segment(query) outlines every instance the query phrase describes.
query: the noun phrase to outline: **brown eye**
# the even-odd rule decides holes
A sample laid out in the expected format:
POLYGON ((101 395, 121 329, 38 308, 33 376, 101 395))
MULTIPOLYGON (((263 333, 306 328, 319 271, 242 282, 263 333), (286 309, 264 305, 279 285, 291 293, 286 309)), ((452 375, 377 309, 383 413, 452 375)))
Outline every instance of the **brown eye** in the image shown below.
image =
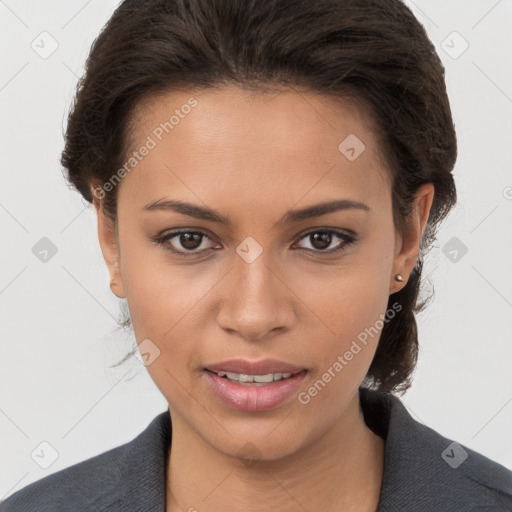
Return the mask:
POLYGON ((331 243, 332 239, 332 233, 324 232, 317 232, 309 236, 313 246, 317 249, 327 249, 331 243))
POLYGON ((178 239, 182 246, 187 249, 192 250, 196 249, 199 247, 202 240, 202 235, 196 232, 186 232, 178 235, 178 239))
POLYGON ((345 233, 331 230, 315 230, 317 231, 312 231, 304 235, 300 240, 308 240, 310 243, 310 248, 306 247, 306 250, 318 253, 331 253, 343 250, 349 245, 355 242, 355 238, 345 233), (338 240, 338 241, 334 248, 329 248, 333 242, 338 240))
POLYGON ((179 256, 196 256, 213 248, 213 247, 205 245, 205 240, 211 240, 211 238, 205 233, 198 231, 183 230, 179 231, 175 231, 153 239, 157 244, 162 246, 167 250, 179 256))

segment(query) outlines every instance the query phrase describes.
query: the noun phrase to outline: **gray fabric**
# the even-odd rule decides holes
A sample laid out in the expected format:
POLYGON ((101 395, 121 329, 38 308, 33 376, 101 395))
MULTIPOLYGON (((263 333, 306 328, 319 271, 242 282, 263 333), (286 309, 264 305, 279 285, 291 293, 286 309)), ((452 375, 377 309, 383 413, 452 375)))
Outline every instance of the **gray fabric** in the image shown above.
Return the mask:
MULTIPOLYGON (((367 426, 386 439, 384 476, 378 512, 457 512, 512 511, 512 471, 474 451, 451 441, 413 419, 398 397, 392 394, 360 389, 361 406, 367 426)), ((136 512, 163 512, 165 508, 165 478, 166 456, 171 439, 171 422, 168 410, 155 417, 145 430, 130 442, 52 474, 17 491, 0 504, 0 512, 83 512, 87 511, 136 512)))

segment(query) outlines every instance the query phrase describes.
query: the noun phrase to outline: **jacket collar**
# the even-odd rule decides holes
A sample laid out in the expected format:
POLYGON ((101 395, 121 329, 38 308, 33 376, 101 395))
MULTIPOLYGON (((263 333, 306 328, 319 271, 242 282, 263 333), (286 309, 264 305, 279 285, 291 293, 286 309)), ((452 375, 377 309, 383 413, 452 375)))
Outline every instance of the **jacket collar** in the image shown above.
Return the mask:
POLYGON ((426 510, 433 511, 501 511, 512 510, 512 473, 504 467, 474 451, 448 439, 413 418, 399 398, 389 393, 372 391, 360 387, 360 401, 366 424, 375 432, 386 439, 384 473, 378 512, 422 512, 426 510))
MULTIPOLYGON (((512 478, 509 470, 474 451, 455 443, 413 419, 399 398, 389 393, 360 388, 360 403, 366 425, 386 440, 383 482, 378 512, 418 512, 431 511, 512 510, 512 478), (458 465, 465 453, 468 457, 458 465)), ((161 512, 165 510, 165 496, 167 457, 172 435, 172 428, 169 409, 157 416, 138 437, 112 452, 115 464, 119 470, 116 475, 110 475, 116 483, 117 491, 105 496, 103 502, 106 511, 110 507, 126 510, 144 510, 148 512, 161 512)))

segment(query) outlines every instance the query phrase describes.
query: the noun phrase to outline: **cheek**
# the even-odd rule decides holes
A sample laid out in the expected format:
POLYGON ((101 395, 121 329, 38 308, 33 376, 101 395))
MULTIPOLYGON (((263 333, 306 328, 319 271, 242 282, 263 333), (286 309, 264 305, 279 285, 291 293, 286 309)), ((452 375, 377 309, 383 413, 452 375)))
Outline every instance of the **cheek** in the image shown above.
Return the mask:
POLYGON ((166 261, 164 250, 148 240, 144 239, 142 235, 120 230, 121 262, 121 269, 124 288, 135 332, 141 336, 159 338, 174 325, 198 299, 199 290, 194 290, 194 285, 198 280, 189 280, 179 265, 172 265, 166 261))
POLYGON ((366 374, 374 356, 382 330, 389 296, 389 277, 392 260, 392 250, 383 239, 374 241, 359 251, 348 254, 341 266, 317 267, 315 272, 304 272, 295 276, 293 289, 307 307, 303 307, 304 317, 309 318, 309 327, 307 331, 314 342, 314 353, 310 354, 314 358, 315 368, 311 378, 313 382, 321 381, 311 393, 319 395, 315 406, 328 405, 331 400, 343 407, 338 399, 345 395, 348 390, 356 389, 366 374))
POLYGON ((182 267, 166 264, 163 257, 155 258, 152 254, 160 250, 152 249, 146 251, 127 248, 122 267, 127 301, 136 340, 139 344, 145 340, 151 340, 150 346, 159 355, 146 368, 152 379, 172 407, 185 407, 190 395, 182 391, 189 388, 191 370, 199 365, 201 326, 205 324, 198 317, 201 307, 201 300, 207 291, 208 283, 201 279, 193 279, 182 267))
MULTIPOLYGON (((338 384, 343 380, 357 382, 359 376, 363 377, 371 363, 379 340, 382 328, 382 316, 385 311, 387 303, 387 296, 379 295, 371 282, 364 283, 358 282, 357 286, 349 287, 346 282, 344 292, 330 293, 313 303, 316 309, 321 312, 319 316, 322 323, 322 329, 318 331, 325 334, 321 337, 317 337, 315 356, 317 363, 316 369, 319 376, 333 367, 337 362, 343 365, 343 369, 337 364, 334 370, 337 374, 343 374, 343 379, 338 378, 338 384)), ((335 280, 332 285, 336 285, 335 280)))
POLYGON ((204 307, 208 300, 208 294, 217 283, 222 275, 221 269, 171 263, 167 260, 163 249, 147 246, 142 242, 135 243, 133 238, 126 237, 130 242, 123 247, 122 270, 126 296, 135 335, 138 342, 148 339, 155 343, 160 351, 159 363, 147 368, 152 375, 162 363, 172 372, 184 373, 187 368, 196 365, 201 341, 204 337, 201 333, 205 326, 204 307))
POLYGON ((303 309, 311 319, 315 320, 320 333, 338 339, 340 344, 344 344, 366 328, 374 325, 386 308, 389 295, 389 280, 392 258, 392 254, 387 255, 385 247, 374 245, 351 253, 341 259, 339 265, 322 265, 310 266, 311 270, 304 269, 300 272, 286 273, 286 278, 294 292, 302 301, 304 305, 303 309))
MULTIPOLYGON (((327 287, 320 288, 318 280, 313 287, 310 282, 308 301, 319 315, 315 320, 317 328, 310 328, 309 332, 317 334, 314 338, 314 350, 309 349, 314 367, 306 386, 298 397, 298 401, 312 417, 322 416, 325 423, 333 423, 342 413, 350 399, 357 390, 367 373, 375 354, 383 327, 388 298, 387 291, 375 284, 374 276, 378 280, 378 270, 367 268, 358 275, 347 274, 326 280, 327 287)), ((312 434, 321 426, 315 425, 312 434)))

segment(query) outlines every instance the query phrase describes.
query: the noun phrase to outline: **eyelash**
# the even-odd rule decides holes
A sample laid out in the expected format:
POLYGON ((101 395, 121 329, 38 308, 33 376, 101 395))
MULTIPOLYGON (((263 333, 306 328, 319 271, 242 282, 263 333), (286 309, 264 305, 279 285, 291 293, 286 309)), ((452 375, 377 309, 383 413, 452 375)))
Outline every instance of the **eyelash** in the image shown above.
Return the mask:
MULTIPOLYGON (((211 236, 201 231, 184 229, 182 230, 176 230, 166 234, 166 235, 156 237, 152 239, 157 245, 161 246, 166 250, 180 257, 191 257, 196 256, 202 252, 215 249, 210 248, 195 252, 191 251, 182 252, 171 248, 167 242, 181 234, 187 233, 192 234, 198 234, 211 240, 211 236)), ((312 252, 316 255, 332 254, 341 252, 347 249, 347 247, 355 242, 356 238, 341 231, 330 229, 318 229, 318 228, 302 235, 297 239, 300 241, 316 233, 325 233, 333 235, 343 240, 344 243, 336 249, 324 250, 300 249, 304 251, 312 252)), ((202 244, 203 239, 202 237, 201 242, 202 244)))

